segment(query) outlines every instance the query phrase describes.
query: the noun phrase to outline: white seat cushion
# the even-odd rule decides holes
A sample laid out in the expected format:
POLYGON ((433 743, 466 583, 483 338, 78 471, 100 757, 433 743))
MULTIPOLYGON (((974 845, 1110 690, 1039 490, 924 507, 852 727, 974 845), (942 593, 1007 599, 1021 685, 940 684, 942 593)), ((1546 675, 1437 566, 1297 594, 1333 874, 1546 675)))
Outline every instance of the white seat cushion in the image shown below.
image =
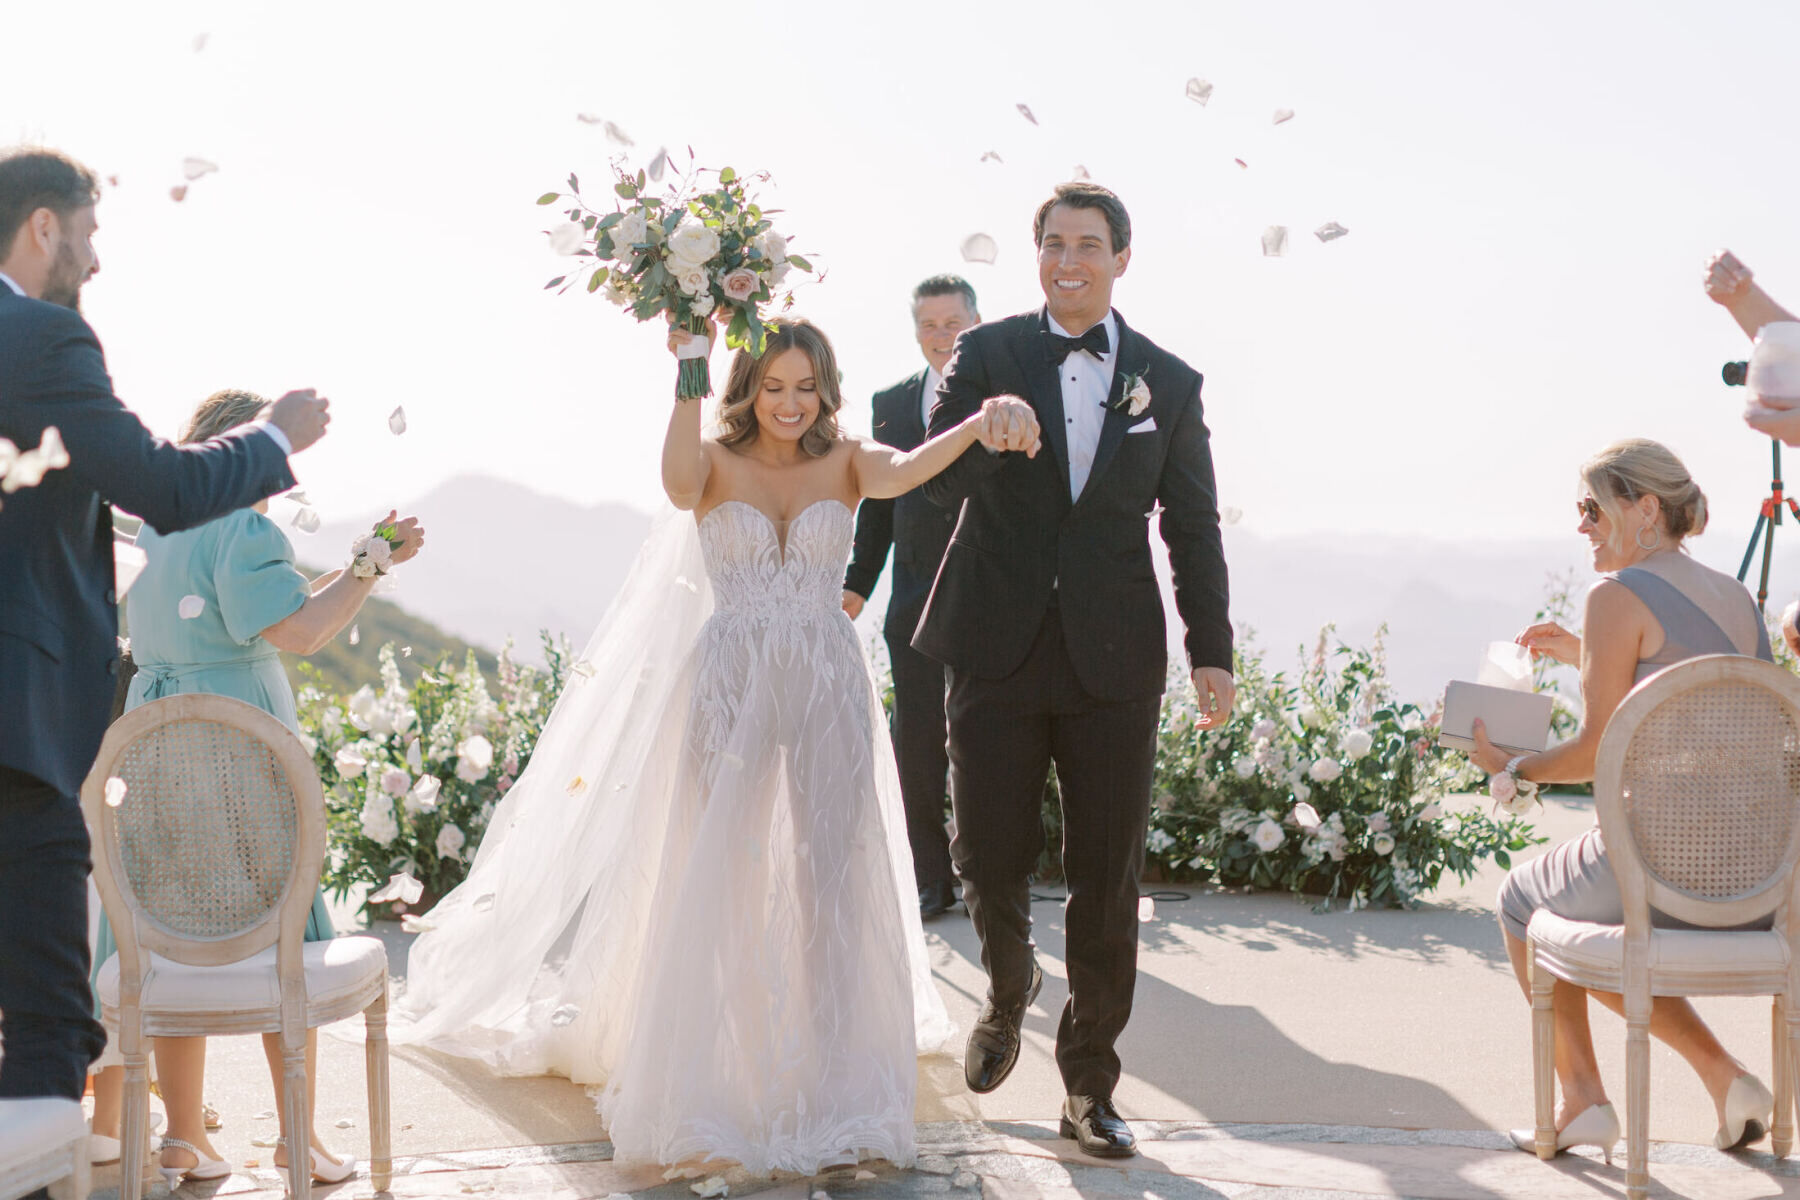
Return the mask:
MULTIPOLYGON (((1654 930, 1649 939, 1649 964, 1652 976, 1666 984, 1701 984, 1710 979, 1784 973, 1789 961, 1785 940, 1773 931, 1654 930)), ((1621 990, 1613 986, 1623 977, 1625 927, 1570 920, 1540 908, 1532 917, 1527 934, 1550 973, 1605 990, 1621 990)))
POLYGON ((64 1152, 74 1141, 87 1138, 88 1130, 81 1102, 55 1097, 37 1098, 0 1100, 0 1167, 9 1167, 64 1152))
MULTIPOLYGON (((274 946, 247 959, 222 966, 195 966, 174 962, 154 953, 145 976, 142 1003, 144 1010, 185 1013, 279 1011, 280 993, 274 946)), ((366 936, 346 936, 302 945, 309 1012, 331 1008, 363 991, 385 974, 387 961, 381 940, 366 936)), ((117 1011, 119 992, 119 961, 115 954, 102 967, 96 984, 102 1005, 110 1014, 117 1011)))

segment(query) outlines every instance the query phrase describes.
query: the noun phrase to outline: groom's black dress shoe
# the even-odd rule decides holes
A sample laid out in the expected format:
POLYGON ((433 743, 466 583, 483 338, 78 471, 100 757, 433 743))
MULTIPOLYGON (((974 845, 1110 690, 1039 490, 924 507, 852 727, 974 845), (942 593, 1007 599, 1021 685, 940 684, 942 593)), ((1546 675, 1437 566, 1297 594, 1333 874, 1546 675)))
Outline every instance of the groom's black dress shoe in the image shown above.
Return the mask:
POLYGON ((1060 1137, 1076 1140, 1081 1151, 1091 1156, 1107 1158, 1122 1158, 1136 1155, 1135 1139, 1127 1123, 1117 1112, 1109 1098, 1071 1095, 1065 1099, 1060 1122, 1060 1137))
POLYGON ((946 881, 925 884, 919 888, 919 900, 922 919, 930 919, 948 912, 958 901, 952 884, 946 881))
POLYGON ((1031 982, 1022 1001, 1003 1009, 997 1007, 991 999, 985 1003, 968 1039, 965 1055, 965 1077, 970 1090, 979 1093, 991 1092, 1005 1080, 1015 1065, 1021 1042, 1021 1026, 1025 1010, 1038 995, 1043 981, 1041 970, 1033 962, 1031 982))

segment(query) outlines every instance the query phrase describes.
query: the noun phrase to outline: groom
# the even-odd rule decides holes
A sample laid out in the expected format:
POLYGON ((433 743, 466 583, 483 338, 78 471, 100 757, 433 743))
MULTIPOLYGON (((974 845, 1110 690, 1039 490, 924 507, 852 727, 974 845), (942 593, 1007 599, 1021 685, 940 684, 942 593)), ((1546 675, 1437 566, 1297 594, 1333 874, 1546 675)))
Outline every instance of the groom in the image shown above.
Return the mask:
POLYGON ((1018 1055, 1023 1014, 1043 983, 1030 938, 1029 878, 1044 844, 1040 805, 1052 762, 1062 791, 1069 998, 1061 1017, 1055 1052, 1067 1093, 1060 1130, 1089 1154, 1119 1158, 1135 1154, 1135 1139, 1110 1099, 1122 1069, 1113 1045, 1129 1019, 1135 981, 1138 881, 1145 849, 1160 702, 1166 678, 1165 618, 1149 545, 1149 517, 1157 504, 1203 728, 1227 721, 1234 696, 1227 582, 1199 373, 1128 327, 1111 305, 1113 285, 1130 264, 1130 222, 1118 196, 1090 182, 1059 185, 1033 221, 1045 307, 962 333, 930 417, 933 436, 950 428, 994 396, 1020 395, 1035 411, 1047 452, 1032 457, 975 447, 924 487, 929 499, 962 510, 913 644, 947 665, 950 778, 956 835, 951 848, 990 980, 989 995, 967 1044, 964 1072, 972 1091, 991 1092, 1010 1074, 1018 1055))

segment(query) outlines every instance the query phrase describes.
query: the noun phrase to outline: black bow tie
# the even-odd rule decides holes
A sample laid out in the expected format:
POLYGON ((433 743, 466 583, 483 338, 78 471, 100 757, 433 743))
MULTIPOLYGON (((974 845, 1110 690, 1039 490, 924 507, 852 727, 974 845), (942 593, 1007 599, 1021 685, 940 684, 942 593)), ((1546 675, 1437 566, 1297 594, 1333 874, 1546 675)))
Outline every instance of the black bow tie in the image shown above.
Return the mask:
POLYGON ((1070 354, 1080 351, 1087 351, 1098 361, 1110 351, 1110 342, 1103 322, 1091 327, 1079 337, 1065 337, 1047 328, 1042 331, 1045 338, 1047 351, 1053 364, 1060 365, 1070 354))

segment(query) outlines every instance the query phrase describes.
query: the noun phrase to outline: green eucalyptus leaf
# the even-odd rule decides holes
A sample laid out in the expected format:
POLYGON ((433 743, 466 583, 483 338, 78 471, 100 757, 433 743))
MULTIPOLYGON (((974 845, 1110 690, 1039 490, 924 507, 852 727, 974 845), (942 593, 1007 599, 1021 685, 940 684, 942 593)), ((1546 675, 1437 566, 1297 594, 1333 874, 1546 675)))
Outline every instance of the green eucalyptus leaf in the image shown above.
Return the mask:
POLYGON ((589 280, 587 286, 587 290, 590 294, 598 290, 604 283, 607 277, 607 273, 604 269, 593 272, 589 280))
POLYGON ((624 213, 620 212, 613 212, 600 218, 597 227, 598 229, 605 230, 610 229, 620 223, 623 219, 624 213))
POLYGON ((579 194, 579 183, 576 174, 571 173, 568 181, 572 191, 579 194))
POLYGON ((545 285, 543 290, 549 290, 554 288, 561 284, 565 281, 566 276, 559 276, 552 279, 545 285))
POLYGON ((722 184, 728 184, 735 180, 736 176, 734 169, 730 167, 726 167, 720 171, 719 178, 722 184))
POLYGON ((813 268, 808 260, 800 255, 791 254, 787 256, 787 261, 797 269, 807 272, 811 272, 813 268))
POLYGON ((561 194, 556 192, 547 192, 539 197, 536 203, 541 206, 546 206, 554 203, 560 198, 561 194))
POLYGON ((629 180, 621 180, 615 187, 615 192, 620 196, 624 198, 635 198, 637 194, 637 187, 629 180))

